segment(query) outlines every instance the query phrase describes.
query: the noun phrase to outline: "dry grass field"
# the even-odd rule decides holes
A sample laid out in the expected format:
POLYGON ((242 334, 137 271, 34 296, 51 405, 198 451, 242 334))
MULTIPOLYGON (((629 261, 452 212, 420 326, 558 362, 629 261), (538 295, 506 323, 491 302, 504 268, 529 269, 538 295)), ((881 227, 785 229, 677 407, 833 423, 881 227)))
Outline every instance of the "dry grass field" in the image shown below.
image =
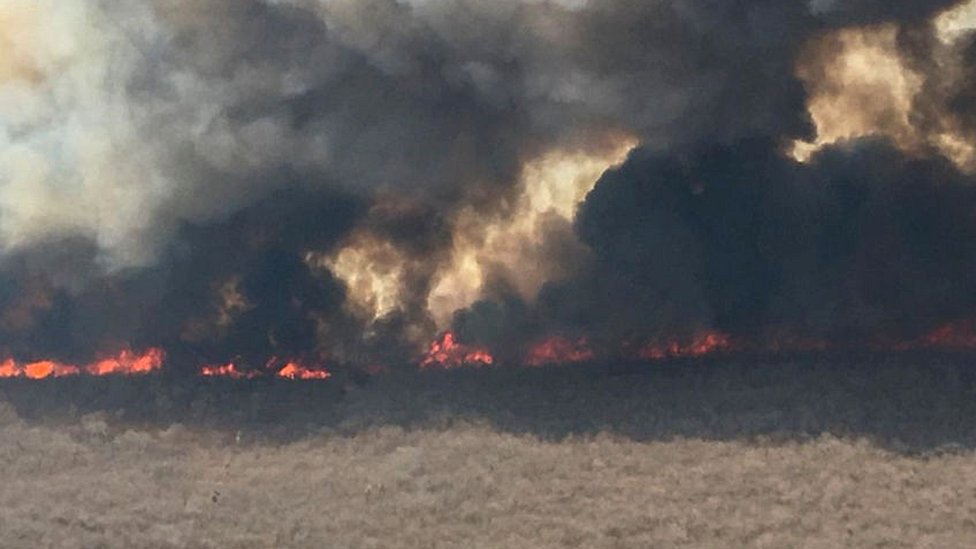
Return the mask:
POLYGON ((244 383, 156 378, 54 380, 40 384, 13 380, 0 386, 0 547, 326 547, 330 548, 605 547, 972 547, 976 542, 976 378, 971 357, 901 355, 692 361, 641 367, 572 367, 541 370, 509 369, 381 376, 361 385, 339 380, 322 383, 244 383))

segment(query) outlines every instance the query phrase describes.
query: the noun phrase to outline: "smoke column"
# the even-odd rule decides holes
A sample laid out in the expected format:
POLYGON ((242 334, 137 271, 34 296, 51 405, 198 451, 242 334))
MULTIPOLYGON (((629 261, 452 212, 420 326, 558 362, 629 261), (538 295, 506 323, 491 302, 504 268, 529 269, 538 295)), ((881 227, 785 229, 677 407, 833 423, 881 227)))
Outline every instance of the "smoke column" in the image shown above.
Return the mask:
POLYGON ((629 345, 714 332, 752 341, 803 336, 835 342, 909 340, 971 316, 976 270, 973 130, 974 7, 954 1, 586 0, 210 0, 202 1, 6 0, 0 7, 0 357, 87 362, 124 349, 164 348, 174 369, 234 361, 244 370, 299 357, 318 362, 390 364, 414 361, 434 337, 450 327, 465 344, 490 346, 501 361, 521 361, 532 342, 558 336, 572 355, 614 354, 629 345))

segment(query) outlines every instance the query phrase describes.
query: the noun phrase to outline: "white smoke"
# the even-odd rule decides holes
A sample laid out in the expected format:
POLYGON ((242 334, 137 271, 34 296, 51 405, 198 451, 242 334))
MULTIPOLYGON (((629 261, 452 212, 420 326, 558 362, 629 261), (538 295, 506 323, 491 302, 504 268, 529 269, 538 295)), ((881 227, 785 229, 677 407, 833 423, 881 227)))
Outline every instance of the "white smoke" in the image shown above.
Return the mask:
MULTIPOLYGON (((109 263, 139 263, 147 258, 141 249, 142 234, 151 227, 152 206, 170 190, 153 163, 153 153, 140 139, 139 113, 133 113, 125 78, 144 57, 123 29, 113 23, 109 14, 92 3, 81 0, 11 0, 0 5, 0 165, 0 248, 7 250, 27 246, 39 239, 76 235, 90 237, 106 252, 109 263)), ((140 15, 133 10, 124 16, 133 20, 140 15)))
MULTIPOLYGON (((149 264, 182 224, 216 221, 285 187, 340 187, 348 190, 407 189, 452 207, 479 194, 470 187, 511 188, 524 161, 556 146, 614 132, 639 136, 646 143, 665 148, 707 135, 721 141, 752 133, 794 136, 804 130, 803 90, 792 74, 792 54, 815 23, 806 8, 757 2, 745 9, 698 0, 658 2, 560 0, 440 1, 426 0, 178 0, 111 2, 104 0, 5 0, 0 6, 0 254, 46 241, 80 237, 94 242, 107 269, 149 264)), ((851 11, 863 16, 871 3, 853 1, 851 11)))

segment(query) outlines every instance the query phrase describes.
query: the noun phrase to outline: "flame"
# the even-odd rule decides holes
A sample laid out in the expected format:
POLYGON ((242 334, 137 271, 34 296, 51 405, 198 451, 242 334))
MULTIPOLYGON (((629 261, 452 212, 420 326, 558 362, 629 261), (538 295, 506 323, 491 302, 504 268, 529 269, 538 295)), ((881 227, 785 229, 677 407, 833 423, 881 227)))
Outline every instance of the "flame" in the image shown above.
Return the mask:
POLYGON ((61 377, 78 375, 82 372, 77 366, 60 363, 55 361, 45 360, 26 364, 23 368, 23 376, 32 379, 42 379, 50 377, 61 377))
POLYGON ((102 359, 87 365, 80 366, 52 360, 44 360, 21 364, 12 358, 8 358, 0 362, 0 378, 19 378, 39 379, 83 375, 99 376, 114 375, 138 375, 151 373, 161 368, 165 357, 163 350, 158 348, 151 348, 141 355, 125 349, 115 356, 102 359))
MULTIPOLYGON (((823 351, 830 349, 832 344, 824 340, 789 337, 776 337, 764 342, 739 341, 722 332, 706 331, 686 340, 655 341, 627 354, 651 361, 679 358, 696 358, 714 354, 748 350, 762 352, 823 351)), ((141 354, 123 350, 112 356, 84 365, 69 364, 54 360, 44 360, 22 363, 10 357, 0 360, 0 378, 23 378, 36 380, 74 376, 143 375, 160 370, 166 356, 161 348, 151 348, 141 354)), ((253 370, 240 370, 235 362, 202 366, 198 375, 236 380, 275 377, 292 380, 325 380, 332 377, 332 372, 320 365, 321 360, 310 363, 300 359, 281 360, 274 356, 261 367, 253 370)), ((419 362, 420 369, 453 369, 467 366, 483 367, 495 364, 494 356, 485 348, 459 343, 454 332, 447 330, 432 342, 419 362)), ((903 342, 881 340, 868 344, 870 348, 903 351, 927 349, 976 350, 976 320, 964 320, 943 325, 918 338, 903 342)), ((586 336, 573 339, 562 336, 553 336, 532 345, 524 357, 524 364, 530 366, 585 362, 593 359, 595 355, 586 336)), ((374 365, 365 369, 374 375, 391 371, 384 365, 374 365)))
POLYGON ((87 367, 86 372, 92 375, 99 376, 113 374, 143 374, 152 372, 161 368, 165 357, 163 350, 158 348, 152 348, 142 355, 137 355, 127 350, 120 352, 117 356, 101 360, 87 367))
POLYGON ((229 364, 219 365, 205 366, 201 368, 200 375, 207 377, 225 377, 233 379, 251 379, 257 377, 260 373, 256 371, 241 372, 234 363, 227 363, 229 364))
POLYGON ((431 369, 435 368, 450 369, 465 366, 471 366, 480 367, 494 364, 494 358, 487 350, 469 346, 456 342, 455 334, 451 331, 445 331, 441 337, 430 343, 429 349, 420 362, 421 369, 431 369))
POLYGON ((545 340, 531 347, 525 360, 526 364, 530 366, 541 366, 551 364, 564 364, 588 361, 594 359, 594 353, 590 347, 587 338, 583 337, 575 340, 557 336, 545 340))
POLYGON ((324 379, 330 378, 332 374, 327 370, 319 368, 309 368, 294 362, 289 362, 282 369, 277 372, 277 376, 280 377, 295 380, 324 379))
POLYGON ((322 380, 330 378, 332 374, 322 366, 307 366, 296 360, 285 361, 284 366, 279 368, 280 361, 277 357, 273 357, 266 362, 262 369, 243 371, 239 370, 235 363, 231 362, 223 365, 212 365, 201 367, 200 375, 206 377, 221 377, 238 380, 243 379, 253 379, 270 375, 293 380, 322 380))
POLYGON ((728 351, 732 349, 732 343, 729 335, 718 332, 705 332, 694 337, 690 343, 683 343, 677 340, 663 343, 653 343, 645 346, 638 351, 638 357, 647 360, 660 360, 672 358, 689 358, 700 357, 718 352, 728 351))
POLYGON ((976 322, 969 320, 963 320, 946 324, 935 329, 916 340, 894 346, 898 350, 927 349, 937 348, 942 349, 976 349, 976 322))

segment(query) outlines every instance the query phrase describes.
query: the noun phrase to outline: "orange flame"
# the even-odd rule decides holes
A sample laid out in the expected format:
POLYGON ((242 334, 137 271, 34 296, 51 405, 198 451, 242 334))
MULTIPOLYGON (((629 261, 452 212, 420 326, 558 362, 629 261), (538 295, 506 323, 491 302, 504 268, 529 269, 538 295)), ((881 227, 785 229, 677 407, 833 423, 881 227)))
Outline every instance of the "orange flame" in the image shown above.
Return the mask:
POLYGON ((438 368, 449 369, 465 366, 471 366, 480 367, 494 364, 494 358, 487 350, 462 344, 456 342, 455 335, 452 331, 445 331, 442 336, 431 343, 427 352, 420 362, 420 367, 426 369, 438 368))
POLYGON ((639 357, 646 360, 659 360, 673 358, 700 357, 717 352, 730 350, 732 345, 730 336, 719 332, 706 332, 696 336, 690 343, 685 344, 678 341, 674 341, 663 343, 654 343, 641 348, 638 352, 639 357))
POLYGON ((164 360, 164 352, 158 348, 152 348, 140 355, 128 350, 123 350, 113 357, 109 357, 84 366, 73 365, 51 360, 45 360, 22 364, 10 357, 0 363, 0 378, 18 378, 41 379, 57 377, 75 376, 85 374, 94 376, 117 375, 131 375, 148 374, 161 368, 164 360))
POLYGON ((253 379, 270 375, 293 380, 321 380, 330 378, 333 374, 321 366, 306 366, 296 360, 286 361, 283 367, 278 370, 279 358, 271 357, 262 369, 243 371, 239 370, 234 362, 221 365, 204 366, 200 371, 200 375, 206 377, 223 377, 233 379, 253 379))
POLYGON ((594 359, 594 353, 590 347, 587 338, 583 337, 573 340, 560 336, 556 336, 545 340, 531 347, 525 360, 526 364, 532 366, 540 366, 552 364, 564 364, 588 361, 594 359))
POLYGON ((320 368, 308 368, 297 363, 293 362, 289 362, 281 370, 277 372, 277 376, 280 377, 295 380, 322 379, 326 379, 330 378, 332 374, 327 370, 320 368))
POLYGON ((929 333, 916 340, 898 345, 897 348, 901 350, 932 348, 955 349, 976 349, 976 323, 972 321, 958 321, 941 326, 929 333))
POLYGON ((161 369, 165 356, 163 350, 158 348, 152 348, 142 355, 137 355, 127 350, 120 352, 118 356, 104 359, 86 367, 86 372, 92 375, 99 376, 113 374, 145 374, 161 369))
POLYGON ((48 360, 26 364, 23 368, 24 376, 31 379, 42 379, 50 377, 61 377, 78 375, 82 372, 77 366, 65 364, 48 360))

